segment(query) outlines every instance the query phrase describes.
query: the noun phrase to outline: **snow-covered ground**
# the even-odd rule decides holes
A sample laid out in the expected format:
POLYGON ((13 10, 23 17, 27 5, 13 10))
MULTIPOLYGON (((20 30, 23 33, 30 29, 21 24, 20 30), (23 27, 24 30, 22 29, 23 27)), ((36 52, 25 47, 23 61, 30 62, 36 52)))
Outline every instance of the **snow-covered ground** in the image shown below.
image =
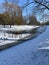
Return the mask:
POLYGON ((11 43, 16 42, 22 39, 22 40, 28 36, 32 35, 30 34, 19 34, 17 35, 5 33, 6 34, 0 34, 0 46, 3 45, 11 43))
POLYGON ((5 40, 3 39, 7 40, 12 39, 13 40, 17 40, 22 39, 27 36, 28 36, 32 35, 28 33, 29 34, 17 34, 19 35, 14 34, 2 33, 4 34, 0 34, 0 40, 5 40))
POLYGON ((45 49, 49 49, 49 46, 45 47, 39 48, 39 50, 45 49))
POLYGON ((19 25, 15 26, 17 25, 11 26, 11 29, 9 25, 6 25, 5 28, 1 25, 0 26, 0 45, 3 45, 7 43, 8 44, 9 43, 16 42, 18 40, 23 39, 31 35, 30 33, 24 34, 17 34, 19 35, 9 33, 7 32, 6 34, 6 31, 15 31, 13 32, 17 31, 15 32, 20 31, 29 31, 33 29, 40 27, 38 26, 33 26, 29 25, 31 26, 25 25, 17 26, 19 25), (5 31, 5 32, 4 33, 4 31, 5 31))
POLYGON ((23 25, 19 26, 21 25, 17 26, 19 25, 14 25, 13 27, 12 25, 10 29, 10 27, 8 28, 3 28, 3 26, 0 30, 3 31, 10 31, 15 32, 26 31, 30 31, 34 29, 40 27, 38 26, 27 25, 23 25))
POLYGON ((22 43, 23 44, 17 45, 15 46, 5 50, 1 51, 0 52, 0 65, 49 65, 49 26, 48 26, 45 32, 40 35, 39 36, 35 38, 22 43))

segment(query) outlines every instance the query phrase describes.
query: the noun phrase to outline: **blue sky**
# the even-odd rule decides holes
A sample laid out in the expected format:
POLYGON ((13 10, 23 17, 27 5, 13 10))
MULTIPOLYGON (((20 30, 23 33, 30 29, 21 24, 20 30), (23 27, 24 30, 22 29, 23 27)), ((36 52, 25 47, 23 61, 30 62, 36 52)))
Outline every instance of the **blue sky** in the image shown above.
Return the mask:
POLYGON ((5 0, 0 0, 0 2, 3 2, 5 0))

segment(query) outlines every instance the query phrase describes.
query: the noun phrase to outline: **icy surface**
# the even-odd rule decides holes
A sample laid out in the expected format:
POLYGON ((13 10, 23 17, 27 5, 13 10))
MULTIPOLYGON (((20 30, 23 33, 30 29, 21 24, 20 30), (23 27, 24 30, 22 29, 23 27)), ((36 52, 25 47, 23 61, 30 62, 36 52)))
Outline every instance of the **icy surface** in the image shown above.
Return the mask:
POLYGON ((49 42, 49 26, 48 26, 46 31, 37 37, 31 40, 27 41, 23 43, 10 48, 2 51, 0 51, 0 65, 49 65, 49 49, 40 49, 38 48, 46 48, 47 47, 48 48, 49 42))

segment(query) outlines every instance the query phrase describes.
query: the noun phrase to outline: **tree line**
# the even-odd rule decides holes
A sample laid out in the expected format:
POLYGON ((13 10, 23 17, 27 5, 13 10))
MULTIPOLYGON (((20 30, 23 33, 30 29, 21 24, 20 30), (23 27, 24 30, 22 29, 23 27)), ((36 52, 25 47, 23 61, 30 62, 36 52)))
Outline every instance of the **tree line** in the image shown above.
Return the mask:
POLYGON ((16 5, 13 3, 8 3, 6 0, 5 2, 1 4, 2 8, 2 12, 0 14, 0 24, 3 25, 33 25, 34 24, 35 25, 40 23, 38 22, 37 21, 36 17, 32 15, 30 16, 28 16, 30 17, 26 19, 25 17, 25 20, 23 19, 22 12, 21 8, 17 5, 16 5), (27 23, 27 19, 29 19, 29 23, 27 23))
MULTIPOLYGON (((29 5, 33 3, 35 5, 36 5, 33 10, 35 14, 36 13, 39 12, 37 13, 41 12, 44 12, 46 8, 48 11, 49 9, 49 1, 47 0, 32 0, 32 2, 29 1, 31 0, 27 0, 26 3, 21 7, 17 5, 19 4, 16 4, 22 0, 4 0, 4 2, 0 4, 0 24, 5 25, 40 25, 40 22, 38 22, 36 16, 34 15, 33 14, 28 17, 27 15, 28 18, 27 19, 25 15, 25 18, 22 14, 23 10, 24 9, 29 5), (35 13, 35 11, 36 11, 36 12, 35 13)), ((43 14, 44 13, 42 13, 42 14, 43 14)), ((42 18, 43 18, 43 17, 42 16, 42 18)))

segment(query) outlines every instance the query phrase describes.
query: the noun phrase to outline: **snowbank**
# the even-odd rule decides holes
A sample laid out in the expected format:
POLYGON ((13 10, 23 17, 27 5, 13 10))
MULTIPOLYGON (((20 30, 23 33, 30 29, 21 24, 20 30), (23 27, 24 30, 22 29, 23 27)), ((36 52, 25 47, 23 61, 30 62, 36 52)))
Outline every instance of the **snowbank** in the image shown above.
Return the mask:
POLYGON ((16 32, 19 31, 17 32, 22 31, 29 31, 33 29, 40 27, 38 26, 34 26, 28 25, 30 26, 26 25, 17 26, 19 25, 16 26, 16 25, 12 26, 10 27, 12 28, 8 28, 6 25, 6 28, 3 28, 3 26, 0 30, 2 31, 0 34, 0 46, 3 45, 8 44, 14 42, 18 42, 16 41, 22 40, 20 41, 28 39, 31 35, 30 33, 24 34, 18 34, 18 35, 7 33, 2 32, 5 31, 5 32, 8 31, 8 32, 10 31, 14 32, 12 31, 16 32))
POLYGON ((26 25, 17 26, 19 25, 13 25, 15 26, 11 26, 11 28, 1 28, 1 31, 10 31, 15 32, 26 31, 30 31, 34 29, 39 27, 40 26, 36 26, 26 25))
POLYGON ((27 37, 31 35, 32 34, 22 34, 16 35, 12 34, 14 35, 6 33, 4 34, 0 34, 0 46, 3 45, 11 43, 16 42, 20 40, 21 41, 25 39, 27 37))
POLYGON ((32 35, 30 34, 18 34, 18 35, 5 33, 4 34, 0 34, 0 40, 5 40, 3 39, 8 40, 17 40, 22 39, 26 37, 32 35))

